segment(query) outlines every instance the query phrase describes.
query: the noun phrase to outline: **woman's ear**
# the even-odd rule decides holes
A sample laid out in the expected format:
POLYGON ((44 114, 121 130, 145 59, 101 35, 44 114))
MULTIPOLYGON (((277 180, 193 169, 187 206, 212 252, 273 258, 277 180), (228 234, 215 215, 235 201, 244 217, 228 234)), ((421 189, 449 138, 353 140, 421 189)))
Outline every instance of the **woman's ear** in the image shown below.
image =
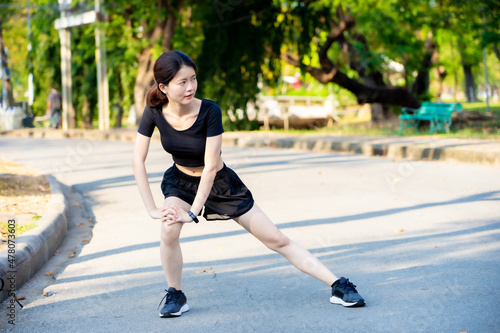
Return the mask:
POLYGON ((166 87, 163 83, 159 83, 161 84, 158 84, 158 88, 163 94, 167 95, 166 87))

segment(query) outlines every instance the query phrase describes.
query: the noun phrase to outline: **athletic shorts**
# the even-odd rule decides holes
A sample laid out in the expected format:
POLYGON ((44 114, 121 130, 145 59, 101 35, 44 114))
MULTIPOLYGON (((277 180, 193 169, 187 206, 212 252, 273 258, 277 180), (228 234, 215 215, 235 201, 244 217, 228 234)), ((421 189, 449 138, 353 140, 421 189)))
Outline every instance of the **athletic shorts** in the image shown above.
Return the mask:
MULTIPOLYGON (((250 191, 241 180, 235 172, 224 164, 223 168, 216 174, 212 188, 208 197, 205 203, 203 215, 206 220, 224 220, 233 219, 246 213, 254 206, 254 200, 250 191)), ((195 198, 197 192, 201 177, 197 177, 188 175, 179 170, 175 164, 165 172, 161 185, 161 190, 166 198, 172 196, 179 198, 191 205, 195 198)))

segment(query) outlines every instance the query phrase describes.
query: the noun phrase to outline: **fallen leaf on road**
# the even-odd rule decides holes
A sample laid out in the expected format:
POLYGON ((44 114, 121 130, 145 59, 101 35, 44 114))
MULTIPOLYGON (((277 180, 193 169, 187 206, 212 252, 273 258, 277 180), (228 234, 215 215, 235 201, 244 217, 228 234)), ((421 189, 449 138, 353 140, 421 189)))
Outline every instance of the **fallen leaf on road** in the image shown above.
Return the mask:
POLYGON ((69 258, 71 258, 75 257, 77 250, 76 248, 75 250, 73 250, 71 254, 70 253, 69 258))
POLYGON ((86 243, 90 242, 90 238, 85 238, 82 240, 82 244, 86 244, 86 243))
POLYGON ((82 207, 82 204, 78 203, 73 203, 73 206, 76 207, 82 207))
POLYGON ((199 271, 194 272, 198 274, 207 273, 215 273, 215 271, 211 270, 203 269, 205 270, 199 271))
POLYGON ((17 298, 16 296, 17 300, 25 300, 26 298, 26 296, 17 296, 17 298))
POLYGON ((404 232, 404 229, 402 228, 400 229, 398 229, 397 232, 404 232))
POLYGON ((46 276, 52 276, 53 274, 53 272, 49 271, 47 271, 46 274, 46 276))

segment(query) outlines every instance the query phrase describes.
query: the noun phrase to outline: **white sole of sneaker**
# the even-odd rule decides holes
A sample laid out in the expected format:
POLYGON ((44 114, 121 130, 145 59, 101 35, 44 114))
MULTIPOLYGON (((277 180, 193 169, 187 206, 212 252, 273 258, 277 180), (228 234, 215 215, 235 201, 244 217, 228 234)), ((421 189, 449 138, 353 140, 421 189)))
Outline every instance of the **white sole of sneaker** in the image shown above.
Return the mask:
POLYGON ((360 303, 348 303, 339 298, 335 296, 332 296, 330 299, 330 303, 334 304, 338 304, 343 306, 346 307, 357 307, 364 306, 365 304, 364 302, 360 303))
POLYGON ((187 303, 181 307, 180 311, 179 311, 175 313, 170 313, 170 315, 168 316, 162 316, 160 313, 160 317, 164 318, 173 317, 178 317, 182 315, 182 313, 189 311, 189 306, 187 303))

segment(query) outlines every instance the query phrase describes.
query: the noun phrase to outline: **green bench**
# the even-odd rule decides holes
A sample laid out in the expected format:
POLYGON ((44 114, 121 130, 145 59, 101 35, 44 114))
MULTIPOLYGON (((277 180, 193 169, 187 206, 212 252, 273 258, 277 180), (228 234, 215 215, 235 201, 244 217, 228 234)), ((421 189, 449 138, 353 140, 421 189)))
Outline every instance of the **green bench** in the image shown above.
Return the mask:
POLYGON ((448 103, 439 103, 423 102, 418 110, 406 107, 402 107, 402 113, 399 117, 400 121, 400 128, 398 134, 399 136, 405 128, 412 127, 418 132, 418 127, 421 121, 430 121, 430 129, 429 134, 432 134, 436 131, 444 131, 448 132, 452 121, 452 112, 459 111, 463 108, 460 103, 446 104, 448 103))

